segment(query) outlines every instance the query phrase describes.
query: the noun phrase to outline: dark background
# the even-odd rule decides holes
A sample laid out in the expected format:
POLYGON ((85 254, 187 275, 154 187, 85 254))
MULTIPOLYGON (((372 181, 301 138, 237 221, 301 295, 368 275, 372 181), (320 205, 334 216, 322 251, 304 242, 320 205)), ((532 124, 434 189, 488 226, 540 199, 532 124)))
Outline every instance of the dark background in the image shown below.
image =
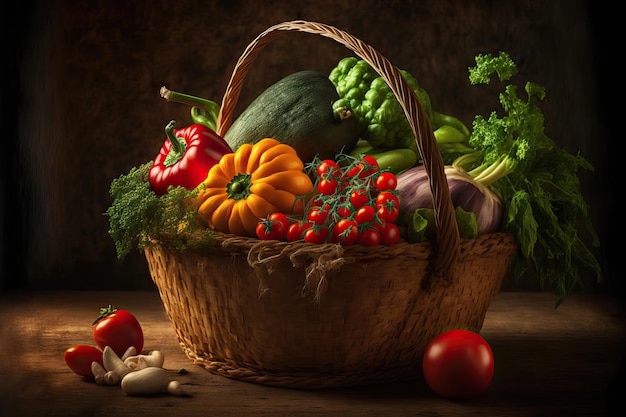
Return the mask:
MULTIPOLYGON (((117 260, 104 213, 110 203, 108 192, 111 180, 155 156, 164 140, 163 126, 174 117, 181 125, 190 122, 188 107, 160 99, 159 88, 163 86, 220 101, 232 70, 242 51, 261 31, 278 22, 301 19, 332 24, 373 46, 395 65, 412 73, 430 94, 435 109, 455 115, 470 125, 475 114, 485 114, 499 107, 496 93, 468 85, 467 70, 476 54, 507 51, 520 68, 519 83, 530 79, 546 87, 549 96, 543 105, 547 134, 571 153, 581 152, 596 168, 594 173, 580 172, 583 192, 591 208, 589 213, 603 241, 596 252, 605 272, 601 286, 590 280, 588 290, 624 295, 624 283, 616 262, 622 228, 614 206, 611 180, 617 173, 623 121, 619 119, 619 55, 623 45, 617 43, 617 12, 605 7, 604 2, 576 0, 448 1, 393 1, 355 0, 303 2, 285 1, 246 1, 103 1, 53 0, 3 3, 3 74, 2 96, 3 146, 0 217, 2 223, 0 289, 154 289, 142 253, 134 252, 121 262, 117 260)), ((350 51, 333 41, 310 34, 290 33, 276 40, 260 53, 248 77, 239 103, 242 107, 270 84, 288 74, 305 68, 327 72, 350 51)), ((505 288, 532 288, 534 284, 505 282, 505 288)))

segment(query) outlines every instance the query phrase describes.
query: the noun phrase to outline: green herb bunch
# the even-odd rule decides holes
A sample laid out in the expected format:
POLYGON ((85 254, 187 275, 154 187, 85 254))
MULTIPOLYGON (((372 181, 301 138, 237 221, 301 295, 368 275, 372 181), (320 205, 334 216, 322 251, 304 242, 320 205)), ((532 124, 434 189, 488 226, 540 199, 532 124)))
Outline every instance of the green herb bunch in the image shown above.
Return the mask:
MULTIPOLYGON (((514 275, 518 278, 529 272, 537 276, 542 286, 548 285, 555 289, 557 306, 562 302, 566 294, 578 287, 584 288, 583 272, 591 270, 601 282, 601 268, 590 248, 599 246, 599 239, 588 215, 588 206, 581 193, 578 170, 593 171, 593 166, 580 154, 574 155, 559 147, 544 131, 544 116, 538 104, 545 98, 546 93, 543 87, 528 81, 523 88, 527 98, 518 97, 518 86, 511 84, 505 86, 499 97, 504 113, 500 116, 495 110, 486 118, 480 115, 475 116, 469 144, 476 151, 459 157, 453 164, 463 167, 475 178, 490 186, 500 197, 504 206, 503 229, 515 235, 519 248, 519 253, 514 264, 514 275)), ((476 66, 469 68, 470 84, 488 84, 495 72, 502 83, 517 75, 517 67, 508 54, 501 52, 498 56, 476 55, 476 66)))

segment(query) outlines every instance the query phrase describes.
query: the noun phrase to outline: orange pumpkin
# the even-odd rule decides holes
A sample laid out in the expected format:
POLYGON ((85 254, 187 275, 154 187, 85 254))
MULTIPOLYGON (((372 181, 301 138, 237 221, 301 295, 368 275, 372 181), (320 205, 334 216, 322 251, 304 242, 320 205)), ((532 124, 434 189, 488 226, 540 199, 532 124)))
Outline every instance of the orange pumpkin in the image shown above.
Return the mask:
POLYGON ((211 168, 206 178, 199 187, 198 202, 198 213, 210 228, 221 232, 245 236, 255 236, 255 230, 259 221, 274 212, 282 212, 286 214, 302 214, 304 206, 303 196, 311 192, 313 188, 312 181, 304 171, 304 165, 293 147, 271 138, 265 138, 253 145, 249 144, 241 145, 235 152, 224 155, 219 162, 211 168))

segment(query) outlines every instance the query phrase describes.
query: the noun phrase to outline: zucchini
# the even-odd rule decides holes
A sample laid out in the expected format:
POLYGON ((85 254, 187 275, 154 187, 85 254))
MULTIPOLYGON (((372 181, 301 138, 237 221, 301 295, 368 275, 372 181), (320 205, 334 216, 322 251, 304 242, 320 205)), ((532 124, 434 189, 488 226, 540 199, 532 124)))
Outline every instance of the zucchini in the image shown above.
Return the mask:
POLYGON ((358 118, 345 108, 333 110, 333 103, 339 99, 336 89, 327 76, 315 71, 301 71, 289 75, 272 85, 260 94, 239 116, 223 136, 233 151, 246 143, 253 144, 268 136, 293 147, 305 163, 312 161, 316 155, 322 159, 331 158, 339 152, 348 153, 353 149, 359 138, 358 118))

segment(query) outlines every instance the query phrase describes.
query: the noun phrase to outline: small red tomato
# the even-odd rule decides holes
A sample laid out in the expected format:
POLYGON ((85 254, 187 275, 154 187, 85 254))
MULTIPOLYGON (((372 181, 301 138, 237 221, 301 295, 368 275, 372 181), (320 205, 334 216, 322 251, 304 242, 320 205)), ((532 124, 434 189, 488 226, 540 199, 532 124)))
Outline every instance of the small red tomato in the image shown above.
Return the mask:
POLYGON ((357 163, 351 166, 346 170, 345 175, 344 181, 350 184, 352 180, 358 178, 362 180, 366 180, 368 186, 372 185, 372 179, 377 172, 379 171, 379 167, 377 161, 374 157, 370 156, 365 156, 357 163))
POLYGON ((343 218, 347 218, 351 216, 354 211, 352 205, 348 202, 344 202, 346 203, 342 203, 337 207, 336 211, 338 215, 343 218))
POLYGON ((354 180, 355 179, 359 177, 361 172, 363 168, 361 164, 353 166, 344 172, 343 171, 342 181, 346 184, 351 184, 354 180))
POLYGON ((327 219, 329 211, 329 207, 314 207, 309 210, 307 214, 307 220, 312 223, 318 225, 323 225, 327 219))
POLYGON ((356 243, 360 244, 364 246, 377 246, 380 242, 380 233, 378 229, 374 227, 367 227, 360 231, 356 243))
POLYGON ((391 172, 382 172, 377 176, 375 184, 376 188, 380 191, 395 190, 397 186, 397 176, 391 172))
POLYGON ((370 201, 370 197, 368 193, 365 189, 355 189, 350 194, 349 200, 355 210, 359 209, 370 201))
POLYGON ((354 214, 354 219, 359 225, 363 225, 369 223, 374 222, 376 214, 375 208, 370 205, 364 205, 356 211, 355 216, 354 214))
POLYGON ((426 382, 434 392, 444 397, 455 399, 466 399, 478 396, 487 390, 492 380, 494 369, 494 360, 491 348, 484 338, 475 332, 467 330, 451 330, 436 336, 427 347, 423 359, 423 372, 426 382))
POLYGON ((376 213, 379 219, 387 223, 391 223, 395 222, 399 215, 399 209, 392 205, 382 205, 377 207, 376 213))
POLYGON ((388 205, 396 207, 399 207, 399 200, 398 196, 391 191, 380 191, 376 197, 376 206, 388 205))
POLYGON ((339 184, 336 178, 329 177, 325 177, 320 179, 318 184, 317 189, 319 193, 325 195, 330 196, 334 195, 337 189, 339 184))
POLYGON ((269 215, 268 220, 274 222, 279 222, 283 225, 283 230, 286 232, 290 224, 289 220, 286 214, 281 212, 276 212, 269 215))
POLYGON ((361 160, 361 164, 362 162, 364 169, 368 172, 366 173, 371 174, 378 171, 379 170, 379 166, 378 162, 376 158, 370 155, 365 155, 361 160))
POLYGON ((368 178, 367 181, 369 185, 372 185, 375 177, 374 175, 379 171, 379 166, 377 160, 372 156, 367 155, 362 158, 360 165, 363 167, 358 177, 363 179, 368 178))
POLYGON ((289 229, 289 219, 285 213, 277 212, 270 214, 266 219, 273 224, 280 223, 273 226, 275 230, 276 240, 285 240, 287 236, 287 229, 289 229))
POLYGON ((288 242, 292 242, 297 241, 302 239, 305 231, 312 227, 312 223, 300 221, 296 221, 290 225, 288 229, 286 239, 288 242))
POLYGON ((289 242, 300 240, 302 237, 301 223, 297 221, 290 225, 287 231, 286 240, 289 242))
POLYGON ((281 240, 285 239, 289 225, 289 222, 286 216, 282 213, 272 213, 258 223, 255 231, 260 240, 281 240))
POLYGON ((400 235, 399 229, 397 225, 389 222, 390 223, 385 223, 379 228, 380 238, 380 244, 390 246, 395 244, 398 242, 400 235))
POLYGON ((317 168, 317 174, 319 178, 332 176, 335 177, 339 176, 340 170, 338 163, 335 161, 330 159, 326 159, 319 164, 317 168))
POLYGON ((64 353, 64 359, 69 368, 76 374, 87 377, 93 377, 93 374, 91 370, 91 366, 92 362, 96 362, 103 366, 102 351, 94 346, 84 345, 76 345, 67 349, 64 353))
POLYGON ((94 340, 98 346, 102 349, 107 346, 111 347, 116 354, 121 357, 129 347, 134 346, 138 353, 142 351, 144 342, 144 338, 142 329, 138 321, 134 315, 126 310, 117 309, 110 305, 106 308, 101 308, 100 315, 94 323, 93 334, 94 340))
POLYGON ((332 243, 339 243, 344 246, 348 246, 354 244, 358 236, 358 226, 356 222, 352 220, 344 218, 338 221, 332 230, 332 243))
POLYGON ((319 227, 315 226, 311 227, 304 232, 304 241, 308 243, 320 244, 325 243, 329 233, 329 229, 326 227, 319 227))

